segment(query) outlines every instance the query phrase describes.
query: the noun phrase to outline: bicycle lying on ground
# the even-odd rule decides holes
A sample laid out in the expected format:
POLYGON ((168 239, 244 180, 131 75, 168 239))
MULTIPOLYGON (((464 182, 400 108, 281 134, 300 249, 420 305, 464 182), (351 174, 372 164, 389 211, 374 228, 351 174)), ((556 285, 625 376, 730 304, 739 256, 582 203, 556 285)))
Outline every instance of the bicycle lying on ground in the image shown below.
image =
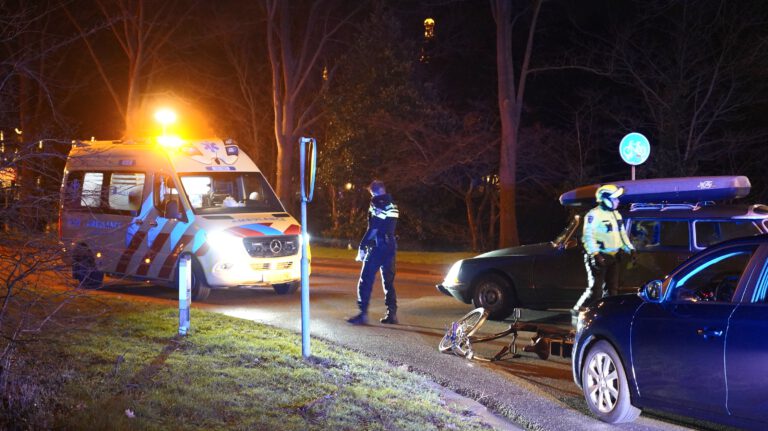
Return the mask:
POLYGON ((515 309, 513 315, 513 321, 505 331, 489 335, 479 336, 474 335, 486 321, 489 315, 488 311, 481 307, 473 310, 451 324, 438 346, 439 351, 443 353, 452 353, 470 360, 489 362, 497 361, 510 357, 519 357, 517 347, 518 331, 523 331, 536 333, 531 340, 531 344, 524 347, 523 351, 536 353, 541 359, 546 359, 551 355, 555 355, 569 359, 573 343, 573 331, 560 329, 546 331, 535 325, 518 323, 521 313, 521 309, 515 309), (507 336, 511 337, 507 344, 496 354, 492 356, 483 356, 476 353, 474 349, 475 344, 501 339, 507 336))

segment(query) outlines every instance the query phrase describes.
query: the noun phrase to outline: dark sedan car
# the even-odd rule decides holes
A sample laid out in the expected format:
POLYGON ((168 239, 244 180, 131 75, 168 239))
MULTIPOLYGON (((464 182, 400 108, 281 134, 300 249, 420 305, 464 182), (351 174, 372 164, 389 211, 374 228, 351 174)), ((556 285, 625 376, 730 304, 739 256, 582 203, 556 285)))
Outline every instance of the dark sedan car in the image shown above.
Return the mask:
MULTIPOLYGON (((514 308, 544 309, 571 308, 588 284, 580 238, 582 231, 581 217, 576 214, 560 235, 551 242, 497 250, 455 263, 437 289, 466 303, 489 310, 491 319, 502 319, 510 315, 514 308)), ((621 209, 629 237, 637 252, 636 262, 626 259, 620 269, 620 288, 624 291, 636 290, 646 281, 666 274, 691 255, 723 240, 767 233, 768 207, 762 205, 637 204, 621 209)))
POLYGON ((697 254, 682 264, 662 281, 654 280, 644 285, 639 293, 604 298, 580 314, 573 352, 573 373, 575 382, 581 387, 591 411, 601 419, 611 423, 635 420, 641 409, 650 409, 715 421, 750 429, 768 429, 768 234, 725 242, 697 254))

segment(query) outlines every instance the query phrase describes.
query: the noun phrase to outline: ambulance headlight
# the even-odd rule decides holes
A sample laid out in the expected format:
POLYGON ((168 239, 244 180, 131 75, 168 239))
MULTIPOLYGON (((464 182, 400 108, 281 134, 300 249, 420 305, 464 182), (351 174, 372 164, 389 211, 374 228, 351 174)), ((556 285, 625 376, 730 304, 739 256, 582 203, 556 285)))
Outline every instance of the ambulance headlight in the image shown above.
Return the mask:
POLYGON ((221 231, 216 232, 212 232, 207 235, 207 241, 211 247, 217 252, 224 254, 233 251, 242 250, 244 247, 242 239, 231 234, 221 231))
POLYGON ((459 283, 459 276, 463 260, 459 260, 452 265, 445 278, 444 283, 446 285, 455 285, 459 283))

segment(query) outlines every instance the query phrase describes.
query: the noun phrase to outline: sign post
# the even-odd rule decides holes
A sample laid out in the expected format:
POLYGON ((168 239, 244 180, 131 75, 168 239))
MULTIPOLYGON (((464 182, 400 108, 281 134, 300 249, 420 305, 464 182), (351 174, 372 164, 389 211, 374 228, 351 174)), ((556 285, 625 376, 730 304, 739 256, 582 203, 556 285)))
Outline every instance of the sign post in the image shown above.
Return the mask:
POLYGON ((301 193, 301 306, 302 350, 302 357, 307 358, 311 357, 310 342, 310 315, 309 292, 309 270, 308 247, 309 237, 307 233, 307 211, 306 207, 307 203, 312 201, 315 181, 316 167, 316 140, 313 138, 300 137, 300 171, 301 193))
POLYGON ((631 165, 631 180, 635 181, 635 167, 643 163, 648 159, 650 152, 650 145, 648 140, 644 135, 634 132, 624 136, 620 142, 619 149, 620 155, 624 162, 631 165))
POLYGON ((191 272, 192 268, 191 263, 191 257, 188 253, 180 257, 178 272, 179 306, 179 326, 178 333, 183 336, 188 335, 190 328, 190 317, 191 295, 191 272))

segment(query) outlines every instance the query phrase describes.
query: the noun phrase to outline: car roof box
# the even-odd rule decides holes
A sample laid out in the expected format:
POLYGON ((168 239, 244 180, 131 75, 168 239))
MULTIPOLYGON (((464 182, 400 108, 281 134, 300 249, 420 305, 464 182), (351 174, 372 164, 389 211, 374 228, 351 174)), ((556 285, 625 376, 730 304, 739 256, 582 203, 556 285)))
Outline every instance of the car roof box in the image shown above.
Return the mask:
MULTIPOLYGON (((603 184, 612 184, 624 188, 624 193, 619 199, 622 204, 643 203, 692 203, 710 201, 720 201, 741 198, 749 194, 751 186, 749 179, 745 176, 704 176, 696 177, 663 178, 609 182, 603 184)), ((595 205, 595 193, 600 184, 593 184, 574 189, 562 194, 559 198, 561 205, 573 207, 591 207, 595 205)))

